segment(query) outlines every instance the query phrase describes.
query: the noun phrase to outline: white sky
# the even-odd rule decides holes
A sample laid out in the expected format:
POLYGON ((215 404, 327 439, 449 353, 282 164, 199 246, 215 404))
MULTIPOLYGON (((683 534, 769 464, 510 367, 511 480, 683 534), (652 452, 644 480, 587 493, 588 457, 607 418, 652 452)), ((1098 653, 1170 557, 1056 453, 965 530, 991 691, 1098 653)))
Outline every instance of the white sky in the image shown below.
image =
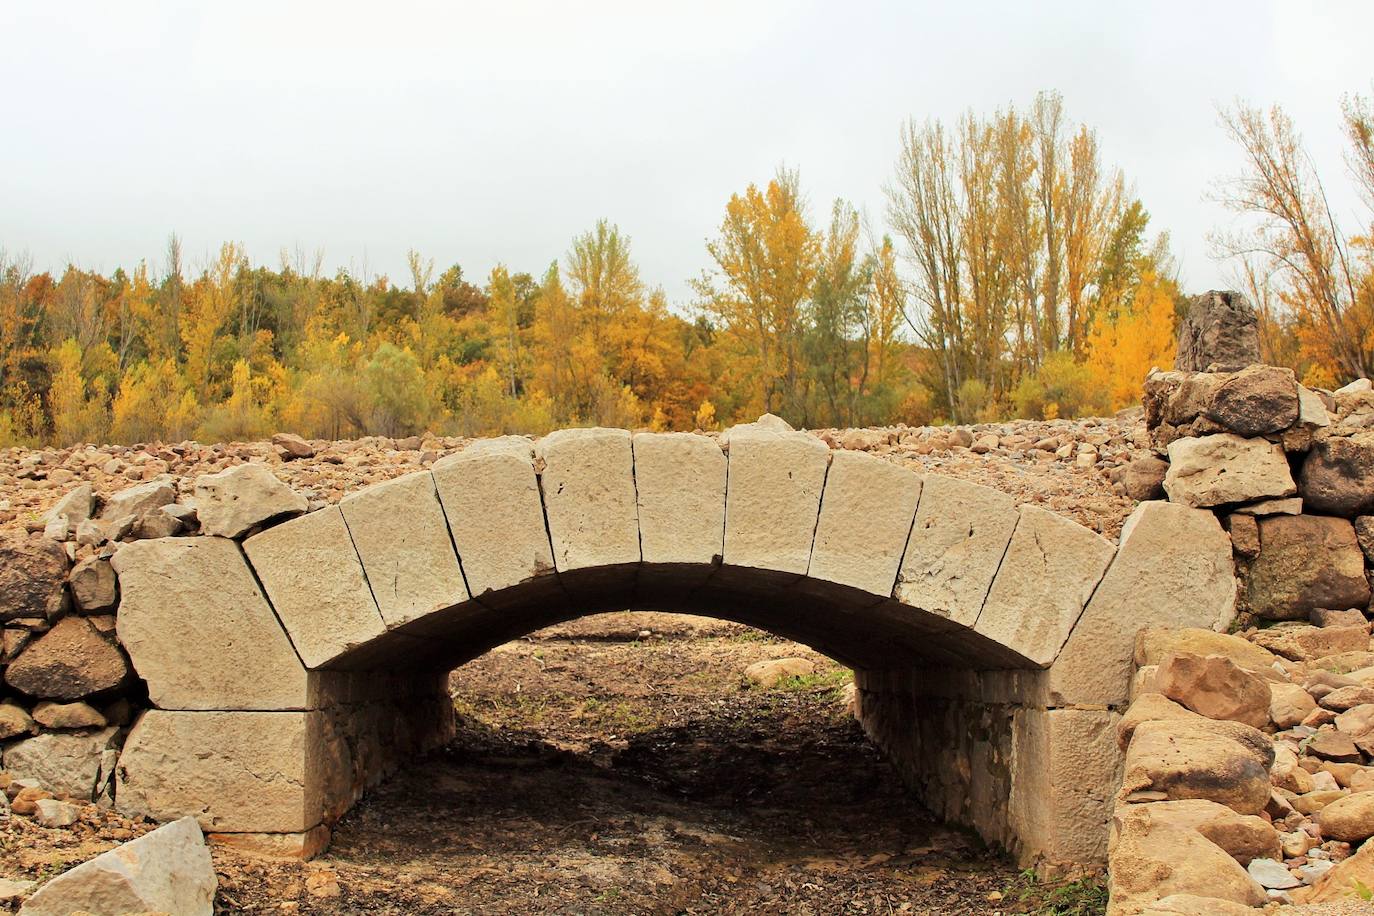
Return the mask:
POLYGON ((1224 2, 790 3, 777 0, 587 3, 244 2, 0 2, 0 248, 31 254, 35 268, 58 270, 68 261, 103 271, 161 261, 167 235, 179 232, 188 264, 198 270, 224 239, 244 242, 253 260, 276 265, 281 248, 324 249, 326 270, 364 267, 408 284, 404 252, 412 247, 482 283, 495 261, 538 274, 602 215, 630 233, 643 278, 684 304, 730 193, 767 180, 781 161, 799 169, 818 223, 836 195, 855 201, 883 229, 883 185, 891 178, 902 120, 1027 104, 1041 88, 1061 90, 1069 117, 1097 128, 1106 161, 1124 168, 1159 228, 1170 229, 1186 290, 1222 285, 1225 274, 1209 257, 1205 234, 1228 216, 1203 196, 1213 180, 1238 168, 1239 159, 1217 125, 1216 106, 1241 97, 1262 105, 1280 103, 1296 119, 1348 225, 1363 220, 1341 160, 1340 96, 1374 89, 1374 2, 1224 2))

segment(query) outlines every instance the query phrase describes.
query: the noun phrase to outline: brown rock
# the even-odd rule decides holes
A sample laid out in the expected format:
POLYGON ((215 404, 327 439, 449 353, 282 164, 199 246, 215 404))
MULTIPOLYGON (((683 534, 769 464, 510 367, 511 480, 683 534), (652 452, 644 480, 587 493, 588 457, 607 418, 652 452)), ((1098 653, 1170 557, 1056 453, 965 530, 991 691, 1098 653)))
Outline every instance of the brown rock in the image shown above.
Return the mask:
POLYGON ((1202 730, 1205 734, 1223 736, 1240 744, 1262 761, 1266 770, 1274 764, 1275 748, 1269 737, 1259 730, 1241 723, 1224 720, 1210 720, 1191 711, 1158 693, 1148 693, 1140 696, 1133 702, 1118 724, 1118 745, 1124 749, 1128 746, 1136 730, 1140 725, 1150 722, 1171 723, 1181 731, 1202 730))
POLYGON ((27 647, 5 672, 6 682, 15 689, 34 697, 68 700, 78 699, 121 685, 129 673, 126 660, 119 648, 100 636, 86 619, 68 616, 59 621, 50 631, 27 647))
POLYGON ((1227 429, 1243 437, 1255 437, 1281 432, 1297 422, 1299 415, 1299 395, 1296 377, 1292 369, 1263 365, 1255 365, 1237 372, 1220 383, 1205 411, 1206 416, 1227 429))
POLYGON ((1283 625, 1257 631, 1251 637, 1255 643, 1293 661, 1304 661, 1327 658, 1341 653, 1364 650, 1369 645, 1369 636, 1362 628, 1348 627, 1333 627, 1321 628, 1308 625, 1283 625))
POLYGON ((107 610, 117 603, 117 580, 108 560, 97 557, 90 557, 80 562, 72 571, 70 578, 70 587, 73 599, 78 609, 86 613, 97 613, 107 610))
POLYGON ((1272 750, 1266 759, 1239 742, 1208 730, 1207 726, 1192 722, 1143 722, 1136 727, 1126 754, 1121 798, 1128 798, 1140 792, 1161 793, 1169 800, 1200 798, 1224 804, 1241 814, 1257 814, 1264 810, 1270 795, 1269 765, 1272 761, 1272 750))
POLYGON ((1111 852, 1110 889, 1112 904, 1123 912, 1136 912, 1160 898, 1180 894, 1202 895, 1249 906, 1261 906, 1267 898, 1264 891, 1233 858, 1193 829, 1157 824, 1150 805, 1128 806, 1116 816, 1115 842, 1111 852))
POLYGON ((1355 707, 1368 704, 1374 704, 1374 688, 1362 686, 1350 686, 1339 688, 1328 693, 1321 699, 1320 704, 1324 708, 1338 712, 1344 712, 1355 707))
POLYGON ((1346 735, 1362 750, 1374 757, 1374 704, 1363 704, 1347 710, 1336 716, 1335 725, 1338 731, 1346 735))
POLYGON ((0 621, 26 617, 53 618, 63 610, 65 603, 64 585, 69 564, 67 554, 60 543, 46 538, 13 538, 0 543, 0 621))
POLYGON ((1240 668, 1229 659, 1219 655, 1203 656, 1188 654, 1175 654, 1164 660, 1157 671, 1155 683, 1161 693, 1191 710, 1209 718, 1236 721, 1258 728, 1269 723, 1270 690, 1264 681, 1240 668))
POLYGON ((1374 564, 1374 515, 1364 515, 1356 517, 1353 521, 1358 541, 1368 563, 1374 564))
POLYGON ((10 810, 15 814, 31 816, 37 811, 37 801, 54 798, 52 793, 40 787, 30 786, 22 789, 10 800, 10 810))
POLYGON ((1339 731, 1332 725, 1324 725, 1307 741, 1306 751, 1311 756, 1333 761, 1359 763, 1363 760, 1361 753, 1349 735, 1339 731))
POLYGON ((1353 856, 1339 863, 1318 880, 1305 892, 1299 891, 1297 898, 1304 903, 1342 902, 1356 904, 1369 889, 1374 888, 1374 844, 1366 842, 1353 856))
POLYGON ((1276 684, 1269 684, 1270 696, 1269 715, 1274 724, 1281 729, 1291 728, 1299 724, 1318 707, 1316 702, 1309 693, 1300 686, 1293 684, 1276 684))
POLYGON ((1346 608, 1367 606, 1371 597, 1370 587, 1364 573, 1364 556, 1359 547, 1352 524, 1346 520, 1313 515, 1281 516, 1265 517, 1259 521, 1261 551, 1251 566, 1248 577, 1248 595, 1251 606, 1259 614, 1270 619, 1305 619, 1313 608, 1346 608))
POLYGON ((1224 656, 1246 671, 1257 672, 1272 668, 1279 658, 1268 650, 1242 637, 1200 628, 1151 628, 1142 630, 1137 634, 1134 656, 1137 667, 1156 666, 1174 653, 1187 653, 1206 656, 1215 655, 1224 656))
POLYGON ((1169 466, 1168 462, 1152 455, 1146 455, 1133 460, 1127 465, 1122 482, 1128 496, 1132 499, 1140 501, 1164 498, 1163 482, 1169 466))
POLYGON ((1258 557, 1260 550, 1260 544, 1258 522, 1254 516, 1246 514, 1233 514, 1228 517, 1228 530, 1230 534, 1235 552, 1240 555, 1249 558, 1258 557))
POLYGON ((289 433, 278 433, 272 436, 272 443, 278 447, 283 458, 289 459, 310 458, 314 456, 315 450, 307 441, 297 435, 289 433))
POLYGON ((1309 511, 1347 517, 1370 514, 1374 507, 1374 433, 1365 432, 1349 437, 1332 436, 1314 443, 1300 471, 1299 485, 1309 511))
POLYGON ((1370 625, 1362 610, 1354 608, 1340 610, 1336 609, 1314 608, 1310 613, 1309 618, 1313 625, 1320 627, 1361 627, 1368 633, 1370 625))
POLYGON ((1318 821, 1323 838, 1358 844, 1374 835, 1374 792, 1358 792, 1330 803, 1321 810, 1318 821))
POLYGON ((33 711, 33 719, 47 728, 62 729, 99 728, 107 724, 104 716, 85 702, 59 703, 45 701, 37 704, 33 711))
POLYGON ((34 733, 36 729, 34 721, 22 707, 10 702, 0 703, 0 740, 34 733))

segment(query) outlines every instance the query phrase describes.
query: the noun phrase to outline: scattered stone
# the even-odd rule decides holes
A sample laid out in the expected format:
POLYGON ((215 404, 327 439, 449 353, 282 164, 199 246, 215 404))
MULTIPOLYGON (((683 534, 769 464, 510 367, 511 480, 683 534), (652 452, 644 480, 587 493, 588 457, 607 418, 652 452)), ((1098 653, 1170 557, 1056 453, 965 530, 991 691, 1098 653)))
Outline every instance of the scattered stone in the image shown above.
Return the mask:
POLYGON ((1176 439, 1168 445, 1169 467, 1163 485, 1172 502, 1194 507, 1212 507, 1230 503, 1242 503, 1270 497, 1287 497, 1297 492, 1282 446, 1262 439, 1246 439, 1228 432, 1211 435, 1176 439))
MULTIPOLYGON (((104 505, 98 517, 102 522, 122 524, 124 519, 131 519, 130 525, 144 514, 151 510, 175 501, 176 490, 169 478, 162 477, 148 482, 124 489, 106 498, 104 505)), ((119 539, 111 535, 110 540, 119 539)), ((107 525, 107 534, 111 528, 107 525)))
POLYGON ((85 618, 69 616, 57 622, 48 633, 29 645, 5 671, 6 682, 12 687, 31 696, 50 699, 75 700, 119 686, 129 675, 128 664, 122 651, 99 634, 85 618))
POLYGON ((1369 643, 1369 634, 1361 627, 1316 627, 1308 625, 1281 625, 1257 631, 1251 637, 1257 644, 1293 661, 1323 660, 1342 653, 1362 651, 1369 643))
POLYGON ((1374 703, 1374 687, 1368 687, 1361 685, 1337 688, 1324 696, 1320 701, 1320 705, 1324 708, 1338 712, 1344 712, 1355 707, 1374 703))
POLYGON ((23 708, 11 702, 1 702, 0 707, 0 740, 7 739, 36 732, 35 722, 23 708))
POLYGON ((1289 683, 1279 684, 1269 684, 1270 696, 1269 715, 1274 724, 1281 729, 1291 728, 1303 722, 1317 707, 1317 703, 1308 692, 1298 685, 1289 683))
POLYGON ((277 478, 266 465, 251 463, 234 466, 217 474, 203 475, 196 479, 194 489, 197 514, 204 534, 228 537, 239 537, 254 527, 272 520, 302 514, 308 509, 306 499, 277 478))
POLYGON ((1237 721, 1259 729, 1269 723, 1270 689, 1263 680, 1243 670, 1228 658, 1218 655, 1202 656, 1190 654, 1174 654, 1160 663, 1155 682, 1160 693, 1191 710, 1209 718, 1237 721))
POLYGON ((753 682, 767 687, 771 687, 789 679, 809 676, 815 673, 815 664, 809 660, 802 658, 782 658, 757 662, 750 665, 745 669, 745 677, 753 682))
POLYGON ((314 457, 315 449, 305 440, 297 435, 289 433, 277 433, 270 439, 284 459, 304 459, 314 457))
POLYGON ((29 881, 19 881, 0 877, 0 904, 11 905, 19 902, 31 892, 35 886, 35 882, 29 881))
POLYGON ((1128 496, 1132 499, 1140 501, 1164 498, 1163 484, 1169 468, 1169 462, 1152 455, 1145 455, 1131 461, 1127 466, 1122 482, 1128 496))
POLYGON ((6 771, 13 777, 34 779, 52 792, 78 799, 90 799, 100 774, 103 753, 114 744, 119 729, 110 727, 91 733, 43 733, 16 743, 5 749, 4 764, 6 771))
POLYGON ((76 805, 54 799, 40 799, 35 804, 34 821, 40 825, 49 828, 61 828, 68 827, 76 823, 80 816, 80 810, 76 805))
POLYGON ((1235 508, 1233 512, 1258 516, 1275 515, 1298 515, 1302 513, 1303 505, 1301 497, 1291 497, 1262 500, 1235 508))
POLYGON ((1306 750, 1309 755, 1333 761, 1359 763, 1362 759, 1361 752, 1349 736, 1328 725, 1324 725, 1307 741, 1306 750))
POLYGON ((1194 627, 1184 628, 1155 628, 1143 629, 1137 634, 1134 658, 1137 666, 1157 666, 1172 654, 1183 653, 1206 656, 1217 655, 1227 658, 1246 671, 1257 672, 1270 670, 1278 661, 1278 656, 1240 636, 1194 627))
POLYGON ((1319 627, 1362 627, 1368 630, 1369 622, 1361 610, 1353 608, 1343 610, 1320 608, 1314 608, 1310 613, 1309 618, 1312 624, 1319 627))
POLYGON ((1257 814, 1265 808, 1270 796, 1269 765, 1273 754, 1266 758, 1241 743, 1223 735, 1211 733, 1205 725, 1176 721, 1148 721, 1137 726, 1128 746, 1121 792, 1123 798, 1142 791, 1163 793, 1170 800, 1200 798, 1224 804, 1241 814, 1257 814))
POLYGON ((1352 794, 1326 805, 1320 813, 1318 820, 1322 836, 1326 839, 1331 839, 1358 844, 1374 835, 1374 790, 1352 794))
POLYGON ((212 916, 217 881, 208 848, 194 818, 184 817, 98 856, 50 880, 24 904, 23 916, 66 916, 78 910, 106 913, 162 912, 182 916, 212 916))
POLYGON ((1269 889, 1286 890, 1300 886, 1301 881, 1290 873, 1282 863, 1271 858, 1261 858, 1250 861, 1246 871, 1262 886, 1269 889))
POLYGON ((1235 552, 1240 555, 1252 559, 1258 556, 1261 547, 1258 524, 1253 515, 1235 513, 1229 516, 1227 526, 1235 552))
POLYGON ((90 484, 86 483, 69 492, 58 501, 49 512, 46 518, 50 520, 65 515, 68 525, 76 526, 92 517, 94 502, 93 490, 90 484))

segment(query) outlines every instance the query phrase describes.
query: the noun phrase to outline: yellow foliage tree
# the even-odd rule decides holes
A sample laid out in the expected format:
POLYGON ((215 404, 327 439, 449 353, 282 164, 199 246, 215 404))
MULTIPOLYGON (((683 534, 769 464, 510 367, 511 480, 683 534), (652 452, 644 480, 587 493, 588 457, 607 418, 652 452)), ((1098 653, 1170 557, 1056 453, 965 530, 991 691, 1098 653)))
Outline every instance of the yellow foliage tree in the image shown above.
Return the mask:
POLYGON ((1119 409, 1138 402, 1145 375, 1154 367, 1168 367, 1172 362, 1176 339, 1174 298, 1169 287, 1152 272, 1145 272, 1127 307, 1114 317, 1104 315, 1095 325, 1088 338, 1088 363, 1096 379, 1107 391, 1112 409, 1119 409))

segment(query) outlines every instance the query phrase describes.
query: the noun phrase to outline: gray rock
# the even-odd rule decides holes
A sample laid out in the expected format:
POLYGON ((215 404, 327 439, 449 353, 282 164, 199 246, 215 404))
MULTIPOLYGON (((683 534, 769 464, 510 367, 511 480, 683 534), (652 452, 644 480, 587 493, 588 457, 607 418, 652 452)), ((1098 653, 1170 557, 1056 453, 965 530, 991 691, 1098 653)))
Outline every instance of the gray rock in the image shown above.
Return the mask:
POLYGON ((71 491, 61 498, 49 511, 44 519, 51 520, 60 516, 66 516, 69 525, 75 526, 91 518, 94 504, 93 490, 90 484, 86 483, 71 491))
POLYGON ((48 882, 23 905, 20 916, 66 916, 76 910, 97 913, 165 912, 182 916, 211 916, 217 881, 211 857, 195 818, 184 817, 83 863, 48 882))
POLYGON ((0 545, 0 621, 24 617, 53 618, 64 609, 66 601, 65 583, 69 562, 66 552, 60 543, 46 538, 13 538, 0 545))
POLYGON ((164 476, 142 484, 127 488, 107 497, 98 518, 106 522, 119 520, 132 516, 135 520, 151 510, 175 501, 176 491, 171 479, 164 476))
POLYGON ((1280 890, 1286 890, 1300 886, 1301 882, 1289 872, 1287 868, 1279 861, 1269 858, 1258 858, 1252 860, 1247 869, 1251 877, 1267 889, 1280 890))
POLYGON ((1211 291, 1192 299, 1187 315, 1180 326, 1175 369, 1194 371, 1207 371, 1214 368, 1221 371, 1235 371, 1260 362, 1258 315, 1245 297, 1236 291, 1211 291))
POLYGON ((1271 366, 1251 366, 1224 379, 1217 387, 1204 412, 1207 417, 1230 431, 1247 438, 1282 432, 1298 421, 1300 412, 1299 387, 1294 372, 1290 369, 1271 366))
POLYGON ((68 827, 76 823, 80 815, 80 810, 76 805, 55 799, 40 799, 35 802, 36 809, 33 820, 41 826, 52 828, 59 828, 68 827))
POLYGON ((1163 484, 1170 501, 1193 507, 1209 507, 1292 495, 1296 489, 1286 457, 1281 446, 1260 438, 1245 438, 1229 433, 1177 439, 1168 446, 1170 465, 1163 484))
POLYGON ((69 583, 73 599, 78 609, 86 613, 97 613, 113 607, 117 600, 117 579, 108 561, 97 557, 90 557, 78 563, 71 573, 69 583))
POLYGON ((13 777, 34 779, 52 793, 90 800, 96 787, 104 751, 112 745, 119 729, 109 727, 89 734, 71 733, 45 733, 13 744, 4 751, 3 762, 5 770, 13 777))
POLYGON ((1299 483, 1308 511, 1348 517, 1374 513, 1374 433, 1360 433, 1349 437, 1334 436, 1315 442, 1300 471, 1299 483))

